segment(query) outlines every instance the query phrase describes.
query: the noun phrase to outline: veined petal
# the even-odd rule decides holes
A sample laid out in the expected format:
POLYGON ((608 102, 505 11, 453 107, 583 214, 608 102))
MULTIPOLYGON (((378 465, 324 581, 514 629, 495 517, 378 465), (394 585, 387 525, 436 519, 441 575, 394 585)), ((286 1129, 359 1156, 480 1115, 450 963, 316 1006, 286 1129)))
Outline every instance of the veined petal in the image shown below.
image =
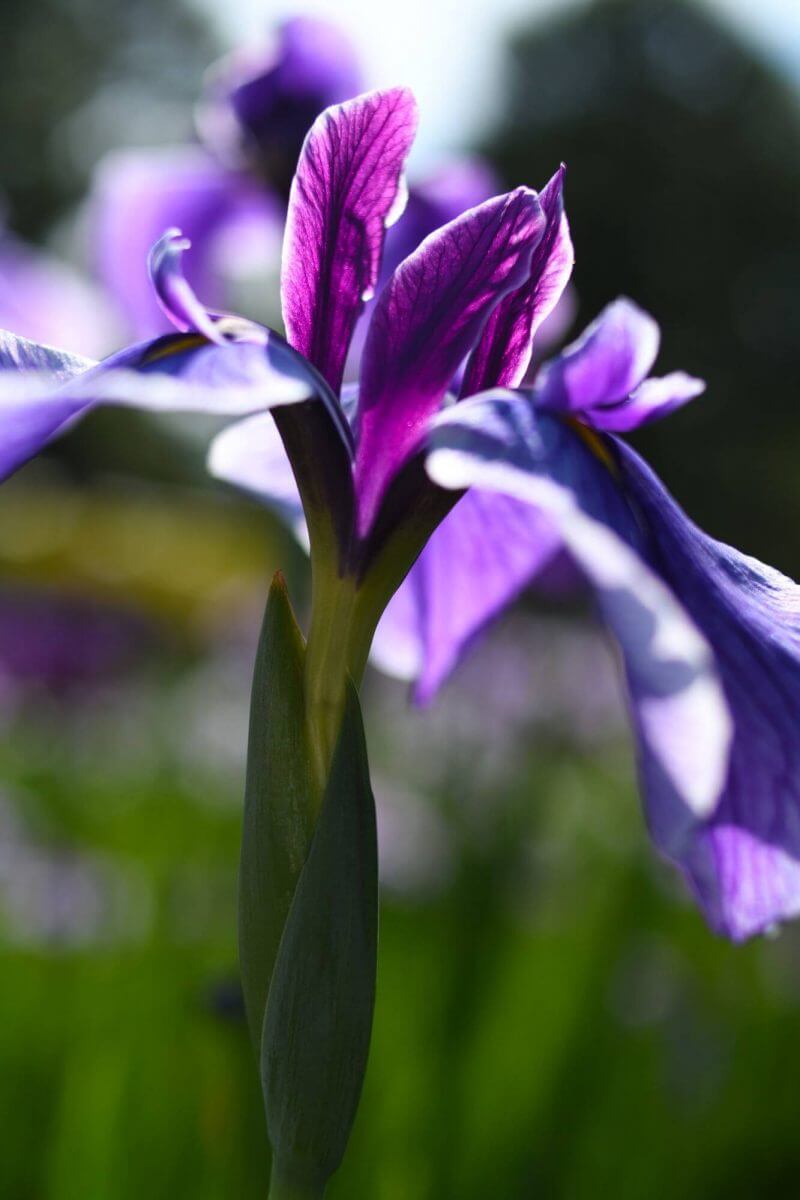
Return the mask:
POLYGON ((471 488, 438 527, 390 603, 376 633, 372 656, 386 672, 414 679, 414 700, 421 705, 430 702, 466 653, 484 626, 511 604, 561 547, 561 539, 546 517, 534 511, 528 503, 503 494, 471 488), (393 650, 391 640, 399 641, 403 653, 393 650))
MULTIPOLYGON (((472 157, 455 159, 444 164, 433 174, 410 186, 406 208, 400 217, 387 231, 377 292, 378 296, 399 265, 434 231, 498 193, 500 184, 494 172, 482 159, 472 157)), ((356 326, 347 361, 346 376, 356 379, 372 314, 376 300, 367 303, 356 326)))
POLYGON ((433 174, 413 183, 409 190, 408 202, 405 211, 387 232, 380 282, 386 283, 396 269, 430 234, 498 193, 500 189, 499 180, 488 164, 477 158, 460 158, 445 163, 433 174))
POLYGON ((666 376, 648 378, 626 399, 612 406, 595 408, 589 415, 591 425, 598 429, 611 432, 627 432, 664 417, 702 394, 705 390, 705 382, 682 372, 673 372, 666 376))
POLYGON ((541 407, 565 413, 591 412, 595 408, 623 400, 641 384, 656 359, 660 342, 660 332, 655 320, 631 301, 622 297, 608 305, 577 341, 541 368, 535 387, 537 402, 541 407))
POLYGON ((284 319, 290 344, 318 369, 334 391, 338 391, 354 326, 365 300, 373 293, 377 282, 386 227, 396 211, 403 168, 416 131, 417 111, 413 96, 407 89, 399 88, 365 94, 321 113, 306 138, 291 190, 284 243, 281 288, 284 319))
POLYGON ((431 431, 428 471, 438 485, 460 489, 470 485, 495 490, 529 503, 548 518, 596 594, 603 617, 619 643, 625 665, 630 700, 644 777, 657 772, 670 783, 677 813, 687 826, 713 814, 728 773, 731 732, 730 716, 710 645, 669 587, 647 561, 637 520, 607 462, 591 451, 582 437, 556 418, 537 412, 529 397, 520 393, 487 393, 449 409, 438 418, 431 431))
POLYGON ((229 230, 237 229, 245 218, 251 223, 260 217, 266 231, 276 231, 282 223, 282 207, 275 196, 240 173, 223 168, 200 148, 178 147, 160 151, 127 150, 110 154, 102 161, 94 178, 90 206, 98 274, 137 337, 152 337, 170 328, 153 291, 147 269, 149 251, 168 228, 179 227, 196 248, 186 264, 187 280, 192 289, 214 308, 225 308, 225 263, 219 261, 219 249, 229 230))
POLYGON ((363 359, 359 402, 356 483, 359 505, 359 527, 362 534, 369 528, 388 483, 421 440, 431 416, 436 412, 459 365, 475 343, 494 306, 527 278, 532 254, 544 232, 545 218, 535 192, 521 187, 507 195, 493 198, 434 233, 400 266, 378 299, 369 329, 363 359))
POLYGON ((530 363, 534 336, 541 325, 554 310, 569 280, 574 262, 574 252, 563 202, 564 169, 563 165, 538 195, 546 220, 545 232, 533 253, 528 281, 505 297, 490 316, 482 335, 469 360, 461 393, 465 397, 493 387, 514 387, 521 383, 530 363))
POLYGON ((740 940, 800 913, 800 587, 775 570, 707 536, 693 524, 642 459, 626 444, 616 443, 623 481, 651 536, 655 564, 713 648, 734 722, 730 768, 718 806, 706 822, 681 822, 671 781, 650 764, 645 774, 649 819, 655 840, 686 871, 715 929, 740 940))

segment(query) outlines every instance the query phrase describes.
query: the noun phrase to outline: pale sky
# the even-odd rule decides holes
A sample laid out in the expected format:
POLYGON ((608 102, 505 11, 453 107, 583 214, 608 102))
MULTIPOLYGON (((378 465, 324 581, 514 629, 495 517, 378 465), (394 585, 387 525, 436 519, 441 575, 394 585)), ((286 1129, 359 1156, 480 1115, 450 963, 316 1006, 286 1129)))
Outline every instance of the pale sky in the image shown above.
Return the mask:
MULTIPOLYGON (((504 37, 515 25, 526 24, 536 16, 576 8, 576 0, 396 0, 309 0, 308 4, 262 0, 229 0, 224 7, 215 0, 194 0, 211 12, 230 44, 258 37, 282 16, 298 12, 320 14, 337 21, 354 38, 366 67, 368 87, 401 83, 413 87, 420 105, 422 121, 415 153, 416 162, 471 142, 493 115, 492 101, 502 65, 504 37)), ((703 0, 708 6, 724 13, 758 45, 800 79, 800 0, 703 0)))

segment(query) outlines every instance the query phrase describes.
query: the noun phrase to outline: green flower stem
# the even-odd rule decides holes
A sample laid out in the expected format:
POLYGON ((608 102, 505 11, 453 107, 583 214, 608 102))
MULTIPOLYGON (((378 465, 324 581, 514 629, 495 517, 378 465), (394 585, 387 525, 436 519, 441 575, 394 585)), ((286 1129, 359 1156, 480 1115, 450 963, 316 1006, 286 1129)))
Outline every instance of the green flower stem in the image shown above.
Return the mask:
POLYGON ((321 1200, 324 1196, 326 1187, 325 1183, 312 1183, 298 1180, 296 1176, 283 1170, 278 1163, 273 1163, 268 1200, 321 1200))
POLYGON ((313 581, 311 622, 306 650, 305 683, 305 696, 309 744, 318 803, 321 803, 341 725, 345 699, 345 687, 348 674, 347 652, 356 594, 355 581, 327 571, 313 581))

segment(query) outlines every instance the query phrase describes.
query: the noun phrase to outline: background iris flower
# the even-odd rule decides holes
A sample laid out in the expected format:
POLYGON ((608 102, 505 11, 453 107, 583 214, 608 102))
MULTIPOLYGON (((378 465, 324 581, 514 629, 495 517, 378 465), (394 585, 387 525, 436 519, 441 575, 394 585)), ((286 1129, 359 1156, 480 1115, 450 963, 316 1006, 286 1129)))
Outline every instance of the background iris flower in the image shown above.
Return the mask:
MULTIPOLYGON (((363 90, 363 73, 351 40, 336 24, 311 16, 297 16, 283 22, 261 45, 250 45, 230 55, 210 69, 196 112, 197 144, 177 147, 118 151, 106 156, 97 169, 90 206, 98 276, 122 311, 134 336, 151 337, 167 328, 164 315, 152 292, 145 266, 150 248, 168 227, 179 227, 196 248, 186 268, 191 287, 217 308, 230 304, 232 283, 239 275, 252 276, 254 263, 264 269, 278 256, 290 184, 307 129, 322 110, 363 90)), ((387 241, 386 267, 397 265, 429 232, 498 190, 493 172, 482 160, 464 157, 444 164, 412 188, 407 222, 387 241)))

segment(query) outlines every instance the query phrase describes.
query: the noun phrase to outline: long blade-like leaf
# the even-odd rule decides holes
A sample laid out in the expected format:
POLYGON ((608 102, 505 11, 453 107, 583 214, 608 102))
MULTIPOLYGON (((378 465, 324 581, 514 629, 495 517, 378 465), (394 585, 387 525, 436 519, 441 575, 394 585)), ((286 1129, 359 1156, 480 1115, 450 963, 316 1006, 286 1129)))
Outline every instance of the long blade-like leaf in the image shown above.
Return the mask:
POLYGON ((239 883, 239 954, 246 1010, 255 1045, 259 1050, 269 987, 275 959, 296 886, 309 850, 313 828, 313 791, 309 765, 303 692, 304 642, 291 609, 283 578, 278 572, 270 590, 257 652, 253 681, 239 883))
POLYGON ((355 688, 349 683, 343 724, 309 855, 299 880, 273 971, 262 1042, 262 1071, 268 1127, 274 1155, 274 1175, 292 1182, 302 1193, 322 1195, 323 1185, 341 1161, 354 1119, 366 1067, 374 1004, 377 942, 377 852, 374 808, 360 708, 355 688))

